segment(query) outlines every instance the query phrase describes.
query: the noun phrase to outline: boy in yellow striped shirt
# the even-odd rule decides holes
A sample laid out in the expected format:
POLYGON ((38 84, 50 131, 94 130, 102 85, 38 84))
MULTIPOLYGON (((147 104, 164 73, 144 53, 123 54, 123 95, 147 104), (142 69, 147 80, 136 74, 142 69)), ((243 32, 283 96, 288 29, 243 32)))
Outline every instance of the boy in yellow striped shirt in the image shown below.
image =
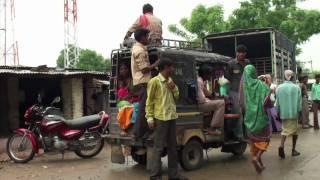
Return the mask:
POLYGON ((176 148, 177 144, 176 137, 176 121, 175 121, 178 117, 176 110, 176 106, 175 102, 179 97, 179 92, 178 88, 170 77, 174 74, 174 64, 168 59, 163 58, 160 62, 158 67, 160 72, 159 75, 153 78, 148 82, 147 89, 146 116, 150 129, 154 129, 155 133, 154 140, 154 149, 153 164, 151 172, 150 180, 158 180, 162 179, 161 155, 166 143, 167 147, 168 159, 168 170, 169 180, 187 180, 187 178, 179 175, 178 170, 178 157, 176 148))

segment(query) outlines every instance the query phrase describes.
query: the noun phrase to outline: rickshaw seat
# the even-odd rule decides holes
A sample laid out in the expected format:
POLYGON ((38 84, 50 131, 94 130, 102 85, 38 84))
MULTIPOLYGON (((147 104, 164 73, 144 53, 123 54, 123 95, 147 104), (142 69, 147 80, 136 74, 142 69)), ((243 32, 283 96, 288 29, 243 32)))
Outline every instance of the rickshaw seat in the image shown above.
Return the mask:
POLYGON ((203 116, 212 116, 212 113, 214 112, 203 112, 203 116))

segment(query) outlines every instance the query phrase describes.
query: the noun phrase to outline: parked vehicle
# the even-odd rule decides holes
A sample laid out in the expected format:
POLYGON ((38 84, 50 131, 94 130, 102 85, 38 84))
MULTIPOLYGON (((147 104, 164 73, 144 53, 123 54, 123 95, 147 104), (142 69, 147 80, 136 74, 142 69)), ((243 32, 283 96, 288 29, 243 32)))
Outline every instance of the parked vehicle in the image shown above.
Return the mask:
POLYGON ((9 157, 16 163, 25 163, 33 159, 35 153, 38 153, 40 148, 43 148, 45 153, 52 152, 56 152, 64 154, 66 150, 76 152, 74 153, 83 158, 91 158, 98 154, 104 148, 104 140, 102 136, 107 130, 109 123, 109 117, 106 113, 102 112, 98 114, 79 118, 71 120, 66 120, 60 114, 58 109, 51 106, 56 103, 60 102, 60 97, 58 97, 53 100, 50 107, 44 108, 42 105, 36 104, 27 109, 24 116, 26 125, 28 125, 28 129, 22 128, 16 129, 11 137, 10 136, 7 142, 7 152, 9 157))
MULTIPOLYGON (((208 64, 214 69, 214 75, 213 79, 218 77, 222 73, 226 71, 227 63, 231 58, 217 54, 200 51, 194 49, 190 49, 191 43, 178 41, 170 44, 183 44, 183 48, 170 46, 159 48, 149 48, 149 58, 151 63, 159 58, 168 58, 176 64, 175 73, 173 80, 179 88, 180 96, 177 102, 177 112, 179 116, 177 120, 177 133, 178 153, 181 166, 186 170, 193 170, 199 168, 204 161, 204 152, 212 148, 221 148, 221 151, 238 155, 242 155, 246 149, 247 143, 241 140, 235 138, 231 132, 232 126, 228 126, 228 121, 239 121, 241 115, 237 114, 231 114, 227 111, 225 115, 225 126, 221 135, 209 135, 203 130, 208 127, 212 118, 212 113, 203 113, 199 111, 197 101, 197 68, 203 64, 208 64)), ((133 160, 140 164, 145 164, 149 170, 151 166, 153 138, 141 139, 135 139, 130 136, 121 136, 119 127, 117 121, 117 116, 118 110, 116 107, 117 93, 116 95, 117 85, 117 80, 119 65, 121 63, 126 63, 130 64, 130 49, 120 49, 112 51, 112 69, 110 87, 110 105, 109 112, 111 120, 110 129, 110 133, 106 136, 108 141, 111 145, 111 161, 114 163, 125 163, 123 148, 129 147, 133 160), (140 149, 145 149, 145 153, 141 153, 140 149)), ((229 109, 230 104, 226 103, 226 109, 229 109)), ((162 153, 165 157, 166 152, 162 153)))
POLYGON ((272 74, 274 77, 274 83, 277 84, 282 83, 284 79, 284 72, 286 69, 290 69, 296 72, 295 44, 284 35, 280 32, 272 28, 259 28, 257 29, 250 29, 238 30, 226 32, 209 34, 204 38, 204 42, 208 45, 209 52, 216 53, 227 56, 231 57, 235 57, 236 52, 236 48, 239 44, 243 44, 248 47, 247 57, 254 66, 256 67, 258 75, 268 74, 272 74))

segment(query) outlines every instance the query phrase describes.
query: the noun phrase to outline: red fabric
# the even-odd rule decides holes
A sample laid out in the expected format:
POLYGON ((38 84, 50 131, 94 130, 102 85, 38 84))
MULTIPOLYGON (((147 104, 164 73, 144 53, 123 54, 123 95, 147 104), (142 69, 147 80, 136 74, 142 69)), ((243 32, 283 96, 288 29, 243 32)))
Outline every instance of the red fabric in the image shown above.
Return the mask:
POLYGON ((123 88, 119 88, 117 93, 119 98, 124 98, 129 97, 131 98, 127 100, 131 103, 139 102, 139 98, 135 96, 131 96, 132 94, 130 93, 128 88, 126 87, 121 87, 123 88))
POLYGON ((149 21, 145 13, 144 15, 140 16, 140 23, 142 28, 147 28, 149 24, 149 21))
POLYGON ((124 98, 128 96, 129 95, 129 91, 128 88, 119 88, 118 91, 118 97, 120 98, 124 98))

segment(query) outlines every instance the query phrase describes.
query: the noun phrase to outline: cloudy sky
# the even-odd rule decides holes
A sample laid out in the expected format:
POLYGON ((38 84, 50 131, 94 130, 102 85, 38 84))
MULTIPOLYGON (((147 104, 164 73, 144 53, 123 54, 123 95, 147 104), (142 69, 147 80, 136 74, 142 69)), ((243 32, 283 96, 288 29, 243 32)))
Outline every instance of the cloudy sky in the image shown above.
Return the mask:
MULTIPOLYGON (((82 48, 87 48, 95 50, 108 58, 112 49, 118 48, 128 28, 141 13, 141 8, 143 4, 149 2, 154 6, 154 13, 163 20, 164 27, 164 38, 174 38, 176 37, 168 32, 167 27, 170 24, 179 22, 182 17, 189 16, 193 8, 200 3, 207 5, 221 4, 224 6, 226 18, 234 9, 239 7, 240 0, 147 0, 78 0, 79 18, 78 22, 79 32, 79 46, 82 48)), ((15 0, 16 10, 16 20, 15 24, 16 38, 19 43, 20 64, 25 65, 36 66, 42 64, 47 64, 54 67, 60 50, 64 48, 63 0, 15 0)), ((320 35, 315 35, 306 43, 301 47, 305 50, 297 59, 308 60, 312 59, 317 68, 320 69, 320 54, 318 53, 320 46, 320 35)), ((307 0, 307 2, 300 3, 299 7, 310 9, 320 9, 320 0, 307 0)))

